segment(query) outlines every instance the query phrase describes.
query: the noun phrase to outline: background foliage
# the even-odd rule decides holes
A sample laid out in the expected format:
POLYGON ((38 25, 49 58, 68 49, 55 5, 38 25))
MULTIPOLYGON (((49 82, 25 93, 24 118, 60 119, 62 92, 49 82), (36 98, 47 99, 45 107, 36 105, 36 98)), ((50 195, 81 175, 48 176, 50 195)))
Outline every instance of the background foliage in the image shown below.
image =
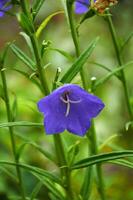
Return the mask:
MULTIPOLYGON (((106 106, 104 110, 96 120, 96 130, 100 149, 100 152, 109 152, 113 150, 133 149, 133 135, 131 129, 125 131, 125 125, 129 120, 122 88, 122 85, 115 76, 104 83, 94 92, 105 102, 106 106), (112 138, 105 146, 100 146, 110 135, 112 138)), ((15 117, 15 121, 21 121, 42 122, 42 116, 37 109, 36 102, 43 96, 37 87, 15 69, 22 70, 30 74, 30 70, 16 57, 10 49, 6 61, 6 74, 11 102, 15 117), (13 104, 17 105, 14 109, 13 104)), ((112 69, 117 63, 110 35, 106 21, 101 17, 96 16, 86 21, 81 25, 79 30, 81 49, 84 50, 88 44, 97 36, 101 37, 95 49, 86 64, 85 68, 87 75, 88 83, 91 84, 91 77, 102 78, 107 72, 94 63, 100 63, 112 69)), ((124 199, 129 200, 133 200, 133 178, 132 180, 133 172, 130 168, 109 164, 103 166, 103 170, 108 200, 119 200, 124 199)), ((41 36, 40 40, 45 40, 50 42, 53 49, 61 49, 68 52, 72 56, 75 54, 73 44, 64 14, 60 13, 54 17, 47 25, 41 36)), ((31 55, 31 53, 27 48, 26 42, 20 33, 20 29, 15 17, 6 16, 0 20, 0 49, 2 52, 6 42, 13 41, 17 46, 21 47, 26 54, 31 55)), ((112 9, 113 19, 117 31, 119 35, 120 42, 132 32, 132 10, 133 2, 129 0, 122 0, 116 7, 112 9)), ((55 150, 53 146, 53 138, 45 135, 43 127, 23 127, 15 127, 17 146, 20 146, 25 139, 34 142, 49 152, 54 155, 55 150)), ((58 174, 58 168, 32 145, 26 145, 21 156, 21 161, 30 165, 39 167, 58 174)), ((72 62, 55 50, 48 50, 43 60, 44 65, 50 64, 46 70, 49 86, 51 87, 56 71, 57 67, 61 67, 63 73, 69 67, 72 62)), ((16 170, 12 167, 3 168, 1 165, 0 170, 0 200, 6 200, 10 196, 16 196, 18 193, 18 187, 13 177, 16 170)), ((76 137, 66 132, 62 134, 66 149, 70 149, 72 144, 79 143, 80 150, 76 156, 76 160, 87 157, 87 137, 82 138, 76 137)), ((0 159, 9 161, 12 160, 12 153, 8 130, 7 128, 0 128, 0 159)), ((62 5, 60 1, 47 0, 41 9, 36 20, 36 27, 49 15, 57 11, 62 10, 62 5)), ((26 191, 29 195, 36 184, 38 180, 33 175, 23 170, 23 177, 26 191)), ((123 54, 125 63, 132 60, 133 44, 132 38, 125 47, 123 54)), ((133 72, 132 65, 125 70, 128 83, 129 92, 132 97, 131 101, 133 104, 133 83, 132 78, 133 72)), ((84 171, 82 168, 80 174, 74 171, 73 176, 73 188, 78 191, 80 186, 84 171)), ((7 121, 5 106, 4 102, 1 97, 0 102, 0 119, 1 123, 7 121)), ((38 195, 39 200, 49 199, 46 186, 42 186, 38 195)), ((94 187, 91 199, 99 198, 94 185, 94 187)), ((81 84, 79 76, 76 76, 72 83, 81 84)), ((13 8, 14 14, 18 7, 13 8)))

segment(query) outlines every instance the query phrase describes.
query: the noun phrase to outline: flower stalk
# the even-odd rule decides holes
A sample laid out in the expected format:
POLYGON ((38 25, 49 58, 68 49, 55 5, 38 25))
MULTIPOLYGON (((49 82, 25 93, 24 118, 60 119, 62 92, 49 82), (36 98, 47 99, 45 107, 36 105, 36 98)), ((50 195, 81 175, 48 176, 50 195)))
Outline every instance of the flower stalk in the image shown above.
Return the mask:
MULTIPOLYGON (((50 93, 46 79, 45 74, 43 71, 43 69, 41 61, 41 57, 40 52, 38 47, 38 43, 35 33, 36 32, 32 33, 29 35, 32 45, 36 61, 36 64, 39 75, 39 79, 41 83, 43 90, 44 94, 47 95, 50 93)), ((35 25, 31 23, 34 23, 32 22, 32 18, 28 8, 29 8, 27 1, 23 0, 21 0, 21 5, 23 13, 29 18, 30 23, 34 26, 35 25)))
MULTIPOLYGON (((79 45, 78 36, 75 26, 74 18, 73 14, 72 3, 69 3, 69 1, 66 1, 67 12, 69 25, 70 26, 71 34, 73 41, 75 49, 76 57, 79 57, 80 55, 80 49, 79 45)), ((81 75, 82 82, 84 89, 88 90, 88 85, 85 77, 83 67, 80 72, 80 77, 81 75)))
MULTIPOLYGON (((67 166, 67 161, 66 161, 64 149, 60 135, 54 135, 53 138, 54 138, 54 142, 56 151, 57 158, 58 160, 58 164, 60 168, 61 176, 66 193, 67 197, 68 200, 72 200, 73 199, 72 194, 70 179, 70 171, 67 166)), ((32 44, 33 49, 35 58, 36 60, 36 64, 39 75, 39 79, 43 89, 44 95, 48 95, 50 94, 50 90, 49 90, 45 75, 43 71, 41 60, 41 57, 40 52, 38 46, 38 41, 35 33, 31 33, 33 34, 29 34, 30 39, 32 44)), ((34 26, 30 12, 29 6, 27 1, 25 0, 20 0, 23 13, 30 19, 30 23, 34 26)))
MULTIPOLYGON (((122 66, 123 64, 122 56, 121 55, 120 50, 120 46, 117 38, 117 34, 113 23, 112 18, 110 15, 109 10, 106 11, 107 15, 105 19, 107 20, 109 28, 113 43, 115 50, 116 56, 119 66, 122 66)), ((127 84, 124 71, 122 68, 121 73, 121 80, 123 85, 125 96, 125 98, 128 110, 129 115, 131 120, 133 119, 133 114, 130 102, 130 98, 129 96, 127 84)))
MULTIPOLYGON (((17 164, 19 164, 18 156, 17 155, 16 144, 15 140, 13 127, 9 127, 10 138, 11 140, 12 149, 14 157, 16 163, 16 170, 19 183, 21 195, 23 200, 26 200, 24 189, 21 173, 21 171, 18 165, 17 164)), ((4 67, 4 62, 2 61, 0 61, 0 69, 2 81, 3 89, 4 97, 7 113, 8 122, 12 122, 12 115, 10 105, 10 103, 8 91, 6 78, 5 71, 6 69, 4 67)))
MULTIPOLYGON (((94 120, 92 122, 90 133, 87 133, 87 136, 90 142, 90 151, 91 155, 95 155, 98 154, 98 150, 97 143, 96 133, 95 129, 94 120)), ((101 164, 97 164, 96 166, 97 180, 98 190, 102 200, 103 200, 107 199, 105 197, 104 180, 103 182, 102 168, 101 164)))
MULTIPOLYGON (((76 56, 79 57, 80 55, 80 50, 78 37, 78 33, 77 33, 74 20, 73 11, 72 3, 71 3, 68 1, 66 1, 67 12, 69 24, 71 32, 71 34, 73 41, 75 49, 76 56)), ((103 180, 101 165, 97 164, 99 165, 96 165, 97 176, 98 180, 98 190, 102 200, 104 200, 106 199, 105 196, 103 180)), ((91 138, 90 142, 91 142, 90 146, 89 146, 91 154, 93 154, 93 155, 98 153, 98 151, 96 139, 96 135, 95 131, 94 122, 92 122, 93 124, 91 130, 91 138)), ((83 68, 80 72, 81 79, 83 86, 85 90, 88 90, 88 85, 86 81, 85 74, 83 70, 83 68)), ((92 178, 92 176, 89 176, 87 177, 92 178)), ((88 189, 90 186, 91 185, 88 185, 88 189)), ((90 170, 90 168, 87 169, 90 170)), ((89 180, 88 182, 90 182, 89 180)), ((89 174, 89 171, 88 172, 89 174)))
POLYGON ((55 148, 57 157, 58 165, 60 169, 62 181, 62 183, 65 189, 67 198, 69 200, 73 200, 73 194, 71 186, 71 172, 67 164, 66 158, 63 146, 62 140, 59 134, 56 134, 53 136, 54 140, 55 148))

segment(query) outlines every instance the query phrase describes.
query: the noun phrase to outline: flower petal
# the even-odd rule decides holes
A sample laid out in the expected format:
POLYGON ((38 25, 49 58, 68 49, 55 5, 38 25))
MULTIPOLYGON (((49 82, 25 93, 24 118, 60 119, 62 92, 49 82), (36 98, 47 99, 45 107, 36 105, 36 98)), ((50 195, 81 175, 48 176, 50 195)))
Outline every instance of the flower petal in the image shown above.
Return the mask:
POLYGON ((63 132, 66 128, 66 118, 64 117, 60 114, 55 114, 55 113, 52 115, 47 115, 44 120, 44 124, 46 133, 49 134, 55 134, 63 132))
MULTIPOLYGON (((54 134, 63 132, 66 128, 66 119, 65 115, 66 111, 66 104, 63 103, 60 98, 61 94, 59 89, 58 89, 53 92, 53 93, 48 96, 47 96, 39 101, 38 104, 39 111, 43 113, 45 118, 44 120, 44 124, 45 128, 47 134, 54 134)), ((62 89, 61 90, 62 92, 62 89)))
POLYGON ((93 118, 97 116, 104 107, 105 106, 103 102, 97 97, 93 95, 89 94, 88 93, 88 97, 85 97, 87 98, 83 100, 82 106, 85 111, 85 108, 87 113, 88 111, 88 116, 89 118, 93 118))
POLYGON ((79 105, 77 103, 77 110, 78 108, 80 113, 84 113, 84 115, 86 115, 89 119, 97 116, 102 109, 104 108, 104 104, 97 96, 90 94, 78 86, 77 85, 73 85, 73 90, 71 94, 70 95, 70 99, 75 100, 75 101, 79 99, 81 99, 81 101, 79 105))
POLYGON ((4 13, 5 12, 0 11, 0 17, 3 17, 4 13))
POLYGON ((8 0, 1 0, 0 5, 0 11, 1 9, 0 13, 0 17, 3 17, 5 13, 5 11, 9 11, 7 10, 11 9, 12 5, 10 5, 6 6, 6 4, 10 1, 8 0))
POLYGON ((62 115, 64 114, 65 116, 66 109, 66 105, 61 101, 60 97, 62 93, 62 88, 61 91, 58 89, 54 91, 54 92, 40 100, 38 103, 38 105, 39 111, 46 115, 49 114, 53 115, 54 114, 58 114, 62 113, 62 115))
POLYGON ((86 114, 82 115, 81 112, 81 110, 76 108, 75 104, 74 107, 72 104, 71 108, 71 112, 67 119, 67 130, 70 132, 80 136, 84 136, 87 131, 89 128, 91 124, 90 125, 90 121, 88 117, 89 116, 84 115, 86 114))
POLYGON ((89 9, 90 1, 88 0, 79 0, 75 2, 75 11, 77 14, 81 14, 86 13, 89 9))

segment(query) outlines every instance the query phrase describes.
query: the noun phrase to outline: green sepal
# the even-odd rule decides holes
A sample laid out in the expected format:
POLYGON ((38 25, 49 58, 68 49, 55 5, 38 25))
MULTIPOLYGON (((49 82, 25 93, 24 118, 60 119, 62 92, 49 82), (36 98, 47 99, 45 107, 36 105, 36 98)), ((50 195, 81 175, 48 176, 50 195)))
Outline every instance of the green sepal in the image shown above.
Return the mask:
POLYGON ((90 18, 96 15, 96 13, 94 9, 90 9, 87 13, 84 14, 79 23, 80 24, 82 24, 85 20, 90 18))

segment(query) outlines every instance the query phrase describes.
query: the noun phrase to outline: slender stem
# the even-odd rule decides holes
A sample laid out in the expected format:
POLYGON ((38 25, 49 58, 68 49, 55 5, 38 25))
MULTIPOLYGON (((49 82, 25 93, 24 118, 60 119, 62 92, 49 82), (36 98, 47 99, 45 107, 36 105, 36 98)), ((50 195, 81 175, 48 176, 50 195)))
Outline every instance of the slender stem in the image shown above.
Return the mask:
MULTIPOLYGON (((79 45, 78 36, 75 26, 73 14, 73 10, 71 5, 69 5, 68 1, 67 4, 67 11, 69 23, 71 32, 71 34, 73 41, 75 49, 76 57, 78 58, 80 55, 80 49, 79 45)), ((86 90, 88 89, 88 85, 85 77, 84 69, 82 68, 80 72, 80 74, 82 81, 83 86, 86 90)))
MULTIPOLYGON (((6 78, 5 73, 5 69, 2 62, 1 64, 0 62, 1 67, 0 65, 1 73, 2 82, 3 86, 4 96, 6 106, 7 114, 8 122, 11 122, 12 120, 12 115, 10 107, 9 96, 7 86, 6 78)), ((13 127, 9 127, 9 131, 10 135, 12 148, 14 157, 16 163, 19 164, 19 160, 17 158, 16 145, 14 136, 14 132, 13 127)), ((25 199, 25 194, 23 185, 21 173, 20 169, 18 165, 16 165, 16 170, 19 182, 20 189, 21 191, 22 199, 25 200, 26 198, 25 199)))
MULTIPOLYGON (((38 47, 38 43, 35 33, 34 34, 30 34, 29 37, 30 37, 33 49, 36 61, 36 65, 38 70, 39 75, 39 79, 41 83, 43 90, 44 94, 47 95, 50 93, 46 79, 45 74, 43 71, 43 69, 41 61, 41 57, 40 52, 38 47)), ((30 12, 28 8, 29 8, 28 3, 26 0, 21 0, 21 3, 22 9, 25 15, 29 17, 29 20, 32 22, 30 23, 34 23, 32 21, 32 16, 31 18, 30 12)))
MULTIPOLYGON (((91 155, 95 155, 99 153, 98 152, 97 141, 95 127, 93 119, 92 121, 91 129, 90 133, 87 133, 87 136, 90 141, 90 151, 91 155)), ((104 184, 102 172, 102 168, 101 164, 97 164, 96 166, 97 178, 98 176, 97 180, 98 186, 98 190, 100 194, 102 200, 105 200, 106 199, 105 196, 104 184)))
MULTIPOLYGON (((118 40, 115 28, 113 23, 112 18, 110 15, 109 11, 106 11, 108 15, 107 16, 106 18, 108 23, 110 32, 112 37, 113 43, 115 50, 116 55, 119 66, 122 66, 123 64, 122 56, 121 56, 119 43, 118 40)), ((133 114, 130 102, 130 97, 129 97, 127 84, 124 72, 124 70, 121 70, 121 79, 123 84, 125 96, 125 98, 128 110, 130 118, 131 118, 132 121, 133 118, 133 114)))
POLYGON ((30 36, 30 37, 32 44, 34 52, 35 58, 36 58, 36 62, 39 74, 39 78, 43 89, 45 95, 48 95, 50 93, 46 79, 45 74, 43 71, 42 65, 41 63, 41 59, 39 51, 37 39, 35 35, 36 34, 30 36))
MULTIPOLYGON (((72 189, 71 191, 70 175, 70 171, 68 167, 67 166, 67 162, 65 156, 64 150, 62 142, 60 135, 54 135, 54 141, 56 152, 57 157, 59 166, 60 167, 61 175, 64 187, 66 191, 67 197, 68 200, 72 200, 73 198, 72 189)), ((39 75, 39 77, 41 84, 42 85, 44 94, 47 95, 50 93, 46 79, 45 75, 43 72, 43 70, 41 60, 40 52, 38 46, 38 42, 35 34, 30 34, 29 37, 30 37, 34 52, 35 60, 36 58, 36 63, 39 75)), ((21 0, 21 4, 23 12, 29 17, 29 19, 32 19, 30 15, 30 13, 28 7, 29 7, 27 1, 25 0, 21 0)), ((33 23, 32 20, 31 21, 31 23, 33 23)))
POLYGON ((29 11, 29 5, 28 1, 24 0, 20 0, 22 9, 26 16, 28 16, 31 20, 31 15, 29 11))
POLYGON ((60 135, 56 134, 58 135, 54 135, 54 140, 56 152, 58 162, 58 166, 59 164, 62 179, 63 185, 66 191, 67 197, 68 200, 73 200, 73 194, 71 186, 71 172, 67 165, 67 163, 64 150, 62 142, 60 135))
MULTIPOLYGON (((72 5, 71 5, 68 0, 66 5, 67 7, 67 11, 69 23, 72 37, 75 48, 76 56, 79 57, 80 55, 80 50, 79 46, 78 35, 76 30, 74 21, 72 5)), ((103 178, 102 174, 101 165, 97 164, 99 165, 96 165, 97 174, 98 180, 98 189, 102 200, 105 200, 105 195, 104 191, 103 178)), ((92 154, 96 154, 98 153, 97 148, 96 135, 94 125, 93 123, 92 128, 92 134, 91 134, 92 136, 90 142, 91 140, 91 146, 89 147, 92 154)), ((88 86, 86 82, 85 74, 82 69, 81 73, 80 74, 83 86, 85 90, 88 90, 88 86)), ((91 176, 87 176, 90 178, 91 178, 91 176)), ((90 168, 87 169, 90 170, 90 168)))

